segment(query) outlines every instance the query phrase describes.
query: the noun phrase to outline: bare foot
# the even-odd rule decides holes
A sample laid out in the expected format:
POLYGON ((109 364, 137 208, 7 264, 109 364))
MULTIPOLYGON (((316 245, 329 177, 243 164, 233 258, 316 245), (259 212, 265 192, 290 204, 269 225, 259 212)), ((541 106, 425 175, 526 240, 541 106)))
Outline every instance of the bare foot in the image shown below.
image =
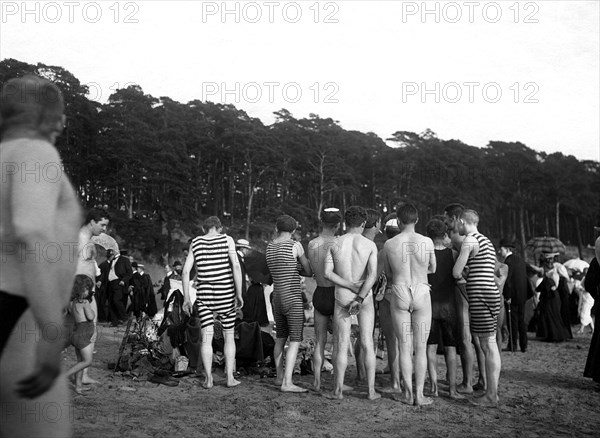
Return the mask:
POLYGON ((346 385, 344 384, 342 388, 342 391, 353 391, 354 388, 351 386, 346 385))
POLYGON ((477 406, 481 407, 490 408, 494 408, 498 407, 498 399, 494 400, 487 396, 485 396, 480 398, 472 400, 471 399, 471 403, 477 406))
POLYGON ((208 379, 207 377, 202 385, 202 386, 204 389, 208 389, 212 388, 214 384, 212 379, 208 379))
POLYGON ((299 393, 303 393, 309 391, 306 389, 293 384, 289 385, 281 385, 281 390, 282 392, 299 393))
POLYGON ((370 390, 367 396, 367 399, 370 400, 376 400, 381 398, 382 396, 374 390, 371 391, 370 390))
POLYGON ((413 397, 411 395, 403 394, 393 394, 393 399, 402 403, 408 405, 412 406, 414 403, 413 397))
POLYGON ((279 386, 278 387, 282 386, 283 382, 283 379, 276 378, 275 383, 274 381, 275 386, 279 386))
POLYGON ((384 387, 386 388, 381 388, 379 391, 383 393, 390 394, 396 393, 400 393, 403 391, 398 387, 384 387))
POLYGON ((100 384, 100 382, 88 376, 86 378, 85 374, 82 378, 82 382, 84 385, 99 384, 100 384))
POLYGON ((454 400, 461 400, 466 398, 460 394, 455 390, 451 391, 449 393, 450 398, 454 400))
POLYGON ((90 391, 90 388, 81 387, 77 387, 73 390, 79 395, 85 395, 85 392, 90 391))
POLYGON ((433 404, 433 399, 426 397, 418 398, 418 396, 415 400, 415 405, 420 406, 425 406, 433 404))
POLYGON ((235 379, 232 379, 227 381, 226 386, 231 388, 237 386, 241 384, 241 382, 235 379))
POLYGON ((471 394, 473 393, 473 389, 470 385, 460 384, 459 386, 458 384, 456 391, 461 394, 471 394))
POLYGON ((341 392, 337 394, 334 392, 330 393, 323 393, 323 396, 329 399, 334 400, 343 400, 343 393, 341 392))
POLYGON ((438 397, 438 390, 437 383, 433 383, 432 381, 430 388, 430 395, 434 397, 438 397))

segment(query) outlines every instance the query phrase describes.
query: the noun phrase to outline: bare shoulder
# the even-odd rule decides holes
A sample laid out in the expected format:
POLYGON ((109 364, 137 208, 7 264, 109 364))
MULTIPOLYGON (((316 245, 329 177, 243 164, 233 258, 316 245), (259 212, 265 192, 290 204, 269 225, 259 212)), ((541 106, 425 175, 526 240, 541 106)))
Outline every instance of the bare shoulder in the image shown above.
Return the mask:
POLYGON ((309 241, 308 246, 309 249, 315 249, 320 247, 323 243, 323 239, 319 236, 309 241))

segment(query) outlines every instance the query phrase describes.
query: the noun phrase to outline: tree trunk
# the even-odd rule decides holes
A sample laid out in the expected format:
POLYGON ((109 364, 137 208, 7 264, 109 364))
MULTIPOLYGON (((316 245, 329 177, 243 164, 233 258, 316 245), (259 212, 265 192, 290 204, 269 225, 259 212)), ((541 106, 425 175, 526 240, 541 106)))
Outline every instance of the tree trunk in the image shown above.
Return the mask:
POLYGON ((583 259, 583 241, 582 237, 581 232, 580 220, 578 215, 575 215, 576 234, 577 238, 577 242, 579 257, 581 259, 583 259))
POLYGON ((559 218, 560 208, 560 201, 557 197, 556 206, 556 238, 559 239, 560 239, 560 222, 559 218))
MULTIPOLYGON (((524 219, 524 214, 522 204, 519 208, 519 214, 520 232, 521 238, 522 248, 523 252, 526 244, 525 230, 524 219)), ((520 254, 523 255, 525 254, 520 254)))

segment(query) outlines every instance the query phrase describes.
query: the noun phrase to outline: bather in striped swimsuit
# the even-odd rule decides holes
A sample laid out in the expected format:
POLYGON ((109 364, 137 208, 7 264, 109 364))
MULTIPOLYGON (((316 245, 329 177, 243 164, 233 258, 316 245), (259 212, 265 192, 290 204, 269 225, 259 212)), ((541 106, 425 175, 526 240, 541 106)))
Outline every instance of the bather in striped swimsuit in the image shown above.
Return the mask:
POLYGON ((303 249, 300 243, 290 239, 285 241, 276 243, 272 242, 267 246, 266 253, 267 264, 274 281, 273 309, 276 326, 276 338, 288 338, 293 342, 301 342, 303 337, 304 315, 301 282, 299 273, 300 269, 298 258, 294 257, 294 246, 297 246, 296 254, 303 254, 303 249))
POLYGON ((229 248, 226 234, 220 234, 213 237, 199 236, 192 241, 192 250, 194 255, 197 275, 196 280, 196 301, 202 328, 214 325, 213 311, 217 314, 222 323, 224 329, 233 329, 236 317, 235 306, 235 287, 229 257, 229 248))
POLYGON ((469 301, 470 328, 472 333, 481 335, 488 334, 492 335, 496 333, 497 318, 500 307, 500 294, 495 282, 494 276, 496 257, 493 245, 488 238, 479 233, 470 234, 478 240, 479 248, 478 254, 468 260, 467 265, 470 269, 467 279, 467 283, 466 287, 469 301))

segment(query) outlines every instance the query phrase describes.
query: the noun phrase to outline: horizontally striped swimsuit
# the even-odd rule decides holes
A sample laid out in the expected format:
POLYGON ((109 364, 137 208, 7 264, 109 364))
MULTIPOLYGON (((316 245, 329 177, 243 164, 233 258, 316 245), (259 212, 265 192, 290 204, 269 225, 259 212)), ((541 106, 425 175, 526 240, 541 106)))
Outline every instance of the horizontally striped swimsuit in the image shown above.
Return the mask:
POLYGON ((274 281, 273 310, 276 326, 276 338, 289 338, 293 342, 301 342, 303 338, 304 312, 301 283, 299 272, 300 268, 298 259, 294 255, 293 246, 298 245, 301 254, 302 249, 301 244, 290 239, 285 241, 276 243, 272 242, 268 244, 266 251, 267 264, 274 281))
POLYGON ((497 318, 500 307, 500 294, 495 282, 494 276, 496 259, 495 250, 493 245, 488 238, 479 233, 472 233, 471 235, 476 239, 479 245, 479 250, 476 256, 472 257, 467 261, 467 265, 470 269, 467 279, 467 283, 466 287, 468 296, 469 304, 470 327, 472 333, 481 335, 488 334, 492 335, 496 333, 497 318))
POLYGON ((233 329, 236 317, 235 306, 235 286, 229 258, 229 248, 226 235, 220 234, 212 237, 198 236, 192 242, 192 249, 195 261, 197 274, 196 281, 196 303, 202 328, 214 325, 213 311, 215 312, 222 323, 224 330, 233 329))

